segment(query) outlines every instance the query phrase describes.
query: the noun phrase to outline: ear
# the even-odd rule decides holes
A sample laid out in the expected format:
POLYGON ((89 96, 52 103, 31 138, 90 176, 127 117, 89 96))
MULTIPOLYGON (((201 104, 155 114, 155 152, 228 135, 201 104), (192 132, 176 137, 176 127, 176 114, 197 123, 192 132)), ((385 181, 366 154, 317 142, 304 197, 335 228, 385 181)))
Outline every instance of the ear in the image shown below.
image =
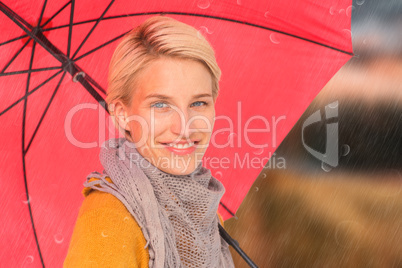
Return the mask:
POLYGON ((116 121, 122 129, 124 129, 128 131, 130 131, 130 129, 128 123, 128 116, 127 107, 120 101, 118 101, 114 103, 114 108, 113 106, 114 112, 114 114, 116 121))

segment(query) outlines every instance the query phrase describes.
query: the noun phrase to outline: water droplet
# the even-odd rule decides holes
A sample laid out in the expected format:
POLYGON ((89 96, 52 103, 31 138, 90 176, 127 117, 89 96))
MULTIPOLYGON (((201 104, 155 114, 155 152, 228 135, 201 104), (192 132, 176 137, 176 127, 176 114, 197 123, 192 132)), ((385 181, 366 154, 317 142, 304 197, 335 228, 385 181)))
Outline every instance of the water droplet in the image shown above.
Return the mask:
POLYGON ((351 30, 347 29, 344 29, 341 31, 350 36, 351 34, 351 30))
POLYGON ((61 244, 64 240, 64 236, 62 234, 58 233, 59 234, 54 235, 55 242, 58 244, 61 244))
POLYGON ((206 26, 201 26, 200 28, 204 31, 209 34, 213 34, 213 31, 209 30, 206 26))
POLYGON ((349 6, 346 10, 346 15, 349 17, 351 17, 352 13, 355 8, 352 4, 351 6, 349 6))
POLYGON ((25 259, 25 261, 23 262, 28 263, 33 263, 34 259, 34 257, 30 255, 28 255, 25 259))
POLYGON ((356 4, 359 5, 363 5, 365 1, 366 0, 356 0, 356 4))
POLYGON ((332 16, 333 15, 335 14, 335 10, 334 7, 331 6, 329 10, 329 12, 332 16))
POLYGON ((264 173, 262 174, 263 178, 266 178, 267 177, 266 173, 264 173))
POLYGON ((129 217, 124 217, 124 221, 126 222, 129 221, 129 217))
POLYGON ((345 11, 345 9, 341 9, 337 12, 340 14, 344 13, 345 11))
POLYGON ((210 6, 210 2, 207 0, 199 0, 197 4, 198 7, 202 9, 206 9, 210 6))
POLYGON ((268 18, 269 14, 269 11, 267 11, 264 13, 264 17, 268 18))
POLYGON ((330 172, 332 169, 332 167, 324 162, 322 162, 321 167, 325 172, 330 172))
POLYGON ((364 39, 363 42, 364 45, 368 44, 367 43, 367 39, 364 39))
POLYGON ((350 146, 346 144, 344 144, 343 146, 342 144, 341 150, 342 154, 341 152, 342 156, 346 156, 347 155, 350 153, 350 146))
POLYGON ((260 155, 264 153, 264 148, 256 148, 256 151, 255 149, 253 153, 256 155, 260 155))
POLYGON ((240 5, 241 5, 241 0, 237 0, 237 4, 240 5))
POLYGON ((26 193, 22 193, 20 198, 24 204, 27 204, 31 202, 32 200, 31 196, 28 195, 28 199, 26 193))
POLYGON ((222 172, 219 171, 215 173, 215 178, 219 180, 220 179, 222 178, 222 172))
POLYGON ((200 39, 202 39, 202 37, 205 37, 207 33, 208 34, 213 34, 213 32, 209 30, 206 26, 202 26, 201 25, 200 30, 197 31, 197 37, 200 39))
POLYGON ((275 33, 271 33, 270 36, 270 41, 275 44, 279 44, 280 42, 277 40, 275 35, 273 34, 275 33))
POLYGON ((260 190, 259 189, 258 187, 255 187, 255 190, 256 192, 260 190))
POLYGON ((101 235, 104 237, 108 237, 108 235, 104 233, 106 232, 102 231, 101 235))
POLYGON ((123 249, 126 248, 126 245, 123 245, 122 247, 123 249))

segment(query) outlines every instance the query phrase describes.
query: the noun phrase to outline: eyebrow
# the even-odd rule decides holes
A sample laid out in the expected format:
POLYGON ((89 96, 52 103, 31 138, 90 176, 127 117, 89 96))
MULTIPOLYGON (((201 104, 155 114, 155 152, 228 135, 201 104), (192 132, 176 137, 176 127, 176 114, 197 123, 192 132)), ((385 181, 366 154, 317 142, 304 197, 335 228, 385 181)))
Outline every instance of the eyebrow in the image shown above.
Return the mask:
POLYGON ((153 93, 154 94, 151 94, 145 97, 145 99, 154 98, 156 98, 166 100, 171 99, 171 97, 165 95, 153 93))
MULTIPOLYGON (((145 97, 145 99, 154 98, 162 99, 163 100, 168 100, 172 98, 166 95, 154 93, 152 94, 151 94, 145 97)), ((204 94, 200 94, 193 96, 193 100, 194 99, 205 97, 212 97, 212 94, 202 93, 204 94)))
POLYGON ((212 97, 212 94, 211 94, 203 93, 205 94, 199 94, 192 97, 195 99, 205 97, 212 97))

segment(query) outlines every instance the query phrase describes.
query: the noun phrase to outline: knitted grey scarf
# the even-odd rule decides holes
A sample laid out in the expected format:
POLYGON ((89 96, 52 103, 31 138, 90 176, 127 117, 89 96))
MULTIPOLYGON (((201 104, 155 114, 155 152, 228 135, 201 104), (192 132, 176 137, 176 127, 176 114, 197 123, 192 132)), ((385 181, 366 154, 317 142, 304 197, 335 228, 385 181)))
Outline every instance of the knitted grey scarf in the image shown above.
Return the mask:
POLYGON ((157 268, 168 267, 235 267, 226 242, 219 236, 217 210, 221 198, 224 192, 224 187, 219 181, 212 177, 210 171, 200 165, 191 174, 180 176, 168 174, 158 169, 139 154, 132 143, 124 138, 110 140, 103 143, 100 153, 100 160, 105 170, 102 174, 95 172, 89 174, 84 186, 112 194, 122 202, 138 223, 146 240, 150 259, 148 266, 157 268), (98 178, 99 180, 89 182, 89 178, 98 178), (112 184, 104 178, 110 177, 112 184))

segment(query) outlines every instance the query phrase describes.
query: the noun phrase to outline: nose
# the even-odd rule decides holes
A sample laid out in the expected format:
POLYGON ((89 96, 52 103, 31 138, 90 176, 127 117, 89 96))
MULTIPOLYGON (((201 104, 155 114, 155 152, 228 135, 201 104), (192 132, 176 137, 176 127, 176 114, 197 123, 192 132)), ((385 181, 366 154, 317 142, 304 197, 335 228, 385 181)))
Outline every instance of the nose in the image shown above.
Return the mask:
POLYGON ((180 109, 176 107, 175 111, 172 115, 171 120, 171 131, 181 139, 188 138, 189 138, 192 131, 191 130, 191 118, 188 110, 186 109, 180 109))

